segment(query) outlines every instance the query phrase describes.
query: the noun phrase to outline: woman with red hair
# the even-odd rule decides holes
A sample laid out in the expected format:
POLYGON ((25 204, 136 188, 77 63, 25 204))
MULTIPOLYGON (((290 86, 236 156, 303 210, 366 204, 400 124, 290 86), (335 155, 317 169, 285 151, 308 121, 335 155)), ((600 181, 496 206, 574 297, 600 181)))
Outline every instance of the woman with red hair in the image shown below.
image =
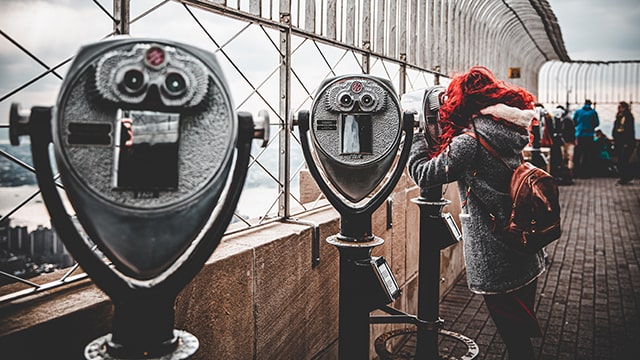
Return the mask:
POLYGON ((480 145, 476 138, 483 138, 513 170, 521 163, 521 153, 529 141, 528 127, 534 116, 534 96, 525 90, 497 80, 489 69, 475 65, 468 72, 454 77, 441 99, 439 124, 441 128, 440 145, 429 147, 423 133, 417 133, 413 139, 411 153, 407 166, 412 179, 423 189, 457 181, 462 201, 462 211, 460 215, 464 237, 464 251, 468 285, 471 291, 483 295, 490 313, 507 348, 511 360, 534 359, 534 353, 530 338, 541 336, 541 330, 534 312, 536 279, 546 270, 542 251, 532 255, 521 255, 508 248, 501 240, 501 229, 506 226, 511 209, 511 202, 509 190, 512 172, 480 145), (476 137, 465 134, 471 131, 476 137))

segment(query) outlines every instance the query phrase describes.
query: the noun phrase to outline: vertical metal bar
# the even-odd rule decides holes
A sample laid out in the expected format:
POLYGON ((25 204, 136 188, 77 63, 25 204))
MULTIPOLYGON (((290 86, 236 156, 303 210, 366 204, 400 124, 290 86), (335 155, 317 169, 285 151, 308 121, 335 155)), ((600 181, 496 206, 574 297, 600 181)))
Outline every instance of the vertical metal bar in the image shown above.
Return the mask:
POLYGON ((343 22, 345 26, 344 42, 349 45, 355 45, 355 31, 356 27, 355 10, 355 0, 346 0, 346 18, 343 22))
POLYGON ((434 6, 435 0, 427 0, 427 45, 428 49, 427 56, 427 69, 433 69, 437 64, 435 56, 435 43, 436 39, 434 13, 434 6))
POLYGON ((460 6, 458 3, 454 3, 454 20, 453 41, 453 60, 451 65, 450 72, 454 72, 458 71, 461 58, 460 57, 461 42, 460 35, 463 24, 464 24, 460 6))
POLYGON ((305 3, 305 30, 312 32, 315 32, 316 22, 315 4, 315 0, 306 0, 305 3))
POLYGON ((279 89, 280 93, 279 108, 282 126, 279 137, 279 148, 280 152, 279 161, 279 189, 278 212, 279 217, 290 218, 290 185, 289 181, 290 173, 290 134, 289 132, 291 120, 290 115, 290 93, 291 83, 290 79, 291 69, 291 18, 290 14, 291 4, 290 0, 280 0, 279 10, 280 14, 280 22, 287 26, 280 31, 280 47, 281 59, 279 79, 280 79, 279 89))
POLYGON ((576 67, 576 63, 569 63, 569 67, 567 72, 566 81, 567 86, 566 95, 566 109, 569 109, 570 99, 570 94, 573 90, 571 83, 569 81, 570 74, 572 69, 576 67))
POLYGON ((555 103, 561 105, 560 94, 560 87, 562 83, 561 78, 563 70, 566 64, 565 62, 562 62, 558 68, 557 73, 555 77, 556 88, 555 91, 555 103))
POLYGON ((556 62, 550 62, 552 63, 548 66, 542 66, 545 67, 547 74, 545 86, 546 86, 545 95, 546 95, 545 100, 546 103, 549 103, 549 92, 550 94, 549 88, 551 81, 550 82, 553 66, 556 62))
POLYGON ((418 21, 417 16, 417 0, 410 0, 409 7, 410 5, 409 14, 409 24, 407 37, 409 41, 407 52, 408 56, 407 58, 409 63, 414 64, 416 63, 417 55, 417 25, 418 21))
POLYGON ((566 89, 565 88, 566 100, 566 109, 569 110, 569 94, 571 90, 569 79, 570 73, 574 63, 568 63, 567 62, 568 66, 565 79, 565 83, 566 89))
POLYGON ((434 14, 433 12, 434 19, 435 39, 434 37, 435 43, 433 45, 435 48, 434 66, 440 66, 440 68, 443 69, 441 66, 442 65, 441 50, 442 36, 441 21, 441 0, 435 0, 434 5, 434 14))
POLYGON ((473 22, 473 18, 470 13, 472 8, 470 4, 465 0, 465 8, 463 12, 464 16, 464 43, 462 44, 463 48, 461 49, 462 55, 462 59, 461 70, 468 69, 471 64, 471 57, 469 54, 473 42, 472 37, 473 22))
POLYGON ((609 65, 611 73, 610 86, 611 102, 615 102, 617 96, 616 91, 617 91, 618 77, 617 64, 613 63, 610 63, 609 65))
POLYGON ((426 68, 427 47, 426 38, 426 21, 425 23, 426 15, 426 1, 419 1, 418 6, 418 19, 417 23, 418 29, 418 55, 417 64, 422 67, 426 68))
POLYGON ((600 63, 597 63, 592 65, 594 68, 590 84, 591 90, 593 97, 593 101, 598 103, 599 99, 598 88, 599 88, 598 79, 600 71, 601 68, 600 63))
POLYGON ((370 65, 371 43, 371 0, 362 0, 362 48, 366 51, 363 55, 362 67, 363 73, 368 74, 370 73, 370 65))
POLYGON ((482 32, 483 26, 479 19, 475 19, 475 29, 473 32, 473 36, 474 38, 472 44, 474 45, 470 47, 470 53, 472 56, 472 61, 471 66, 478 64, 481 64, 480 54, 474 49, 480 47, 477 45, 481 44, 482 36, 482 32))
POLYGON ((635 82, 636 80, 636 96, 640 95, 640 63, 635 63, 636 73, 635 82))
POLYGON ((584 63, 579 63, 578 65, 577 63, 577 68, 574 77, 573 82, 572 82, 574 86, 573 85, 574 91, 574 101, 575 103, 579 103, 578 96, 578 90, 577 86, 578 82, 578 75, 581 69, 582 65, 584 65, 584 63))
POLYGON ((386 32, 385 25, 386 4, 385 0, 377 0, 376 23, 376 36, 375 51, 379 53, 385 54, 384 41, 386 32))
POLYGON ((400 95, 405 94, 406 92, 406 79, 407 75, 406 68, 407 68, 406 61, 406 56, 405 54, 401 54, 399 59, 403 62, 400 64, 399 71, 399 87, 398 91, 400 95))
POLYGON ((464 1, 457 5, 458 13, 458 27, 455 41, 459 44, 456 45, 457 58, 454 69, 451 69, 455 72, 459 72, 463 71, 466 67, 467 62, 466 59, 466 51, 467 41, 469 40, 468 29, 468 17, 466 13, 466 2, 464 1))
POLYGON ((114 22, 113 27, 116 34, 129 34, 130 29, 129 25, 130 19, 130 0, 113 0, 114 17, 116 21, 114 22))
POLYGON ((445 45, 442 49, 442 63, 440 63, 441 68, 443 69, 445 73, 449 73, 451 68, 451 64, 449 64, 449 54, 451 51, 451 16, 451 5, 449 0, 443 0, 442 5, 442 39, 445 45))
POLYGON ((613 65, 611 64, 607 64, 607 79, 608 79, 607 83, 607 87, 608 91, 607 90, 606 95, 605 102, 609 102, 609 97, 613 89, 612 82, 613 84, 613 65))
POLYGON ((401 60, 406 61, 407 47, 407 31, 408 27, 407 10, 407 0, 400 0, 399 2, 395 2, 399 7, 398 12, 399 16, 398 21, 397 33, 391 31, 392 29, 390 28, 390 37, 398 38, 398 46, 396 56, 399 56, 401 60))
POLYGON ((623 71, 623 91, 622 95, 619 99, 618 101, 622 101, 623 100, 628 101, 628 98, 626 98, 628 88, 627 83, 628 79, 627 74, 627 70, 628 68, 627 63, 622 63, 623 71))
MULTIPOLYGON (((636 88, 636 92, 631 94, 631 100, 632 102, 636 99, 633 97, 638 95, 638 88, 636 87, 640 86, 640 75, 638 71, 639 70, 638 63, 634 63, 635 75, 636 76, 632 78, 635 79, 636 88)), ((633 86, 632 84, 632 88, 633 90, 633 86)))
MULTIPOLYGON (((590 74, 590 70, 592 70, 592 64, 586 64, 587 66, 587 68, 585 72, 584 81, 584 89, 585 99, 588 98, 590 98, 588 94, 589 94, 588 83, 589 78, 590 74)), ((596 102, 595 98, 592 98, 592 101, 596 102)))
POLYGON ((599 91, 600 95, 599 94, 598 98, 604 98, 604 94, 606 91, 604 88, 605 80, 604 82, 606 66, 605 64, 598 64, 599 76, 600 79, 598 84, 596 87, 596 91, 600 90, 599 91))
POLYGON ((261 15, 262 4, 262 0, 249 0, 249 13, 259 16, 261 15))
POLYGON ((326 14, 327 22, 327 36, 329 39, 336 40, 336 35, 337 11, 336 0, 328 0, 327 7, 327 16, 326 14))
POLYGON ((389 26, 387 34, 387 41, 388 39, 387 48, 386 55, 387 55, 393 58, 397 58, 399 53, 403 53, 405 51, 402 43, 398 49, 398 37, 403 37, 403 31, 406 32, 406 28, 403 22, 402 15, 400 15, 400 20, 398 20, 398 0, 393 0, 389 2, 388 17, 388 24, 389 26))

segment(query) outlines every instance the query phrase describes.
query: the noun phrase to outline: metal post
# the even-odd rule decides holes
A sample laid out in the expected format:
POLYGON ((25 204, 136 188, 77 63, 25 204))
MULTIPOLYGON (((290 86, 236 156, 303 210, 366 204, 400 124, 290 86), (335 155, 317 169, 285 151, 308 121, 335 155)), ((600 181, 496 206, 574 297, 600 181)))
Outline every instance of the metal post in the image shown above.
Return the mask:
POLYGON ((113 0, 114 25, 114 30, 116 34, 129 34, 130 10, 130 0, 113 0))
POLYGON ((120 301, 114 300, 114 315, 112 325, 112 335, 107 344, 110 355, 119 358, 141 358, 158 357, 170 354, 179 346, 179 340, 174 334, 174 296, 154 296, 150 297, 140 296, 141 297, 120 301))
POLYGON ((400 64, 399 73, 399 94, 403 94, 406 93, 407 68, 406 63, 406 54, 402 53, 401 52, 400 57, 401 61, 404 61, 400 64))
POLYGON ((425 323, 419 323, 417 327, 417 341, 415 359, 439 360, 438 341, 438 334, 443 324, 443 320, 439 318, 439 295, 440 273, 440 247, 437 239, 444 238, 447 234, 442 233, 443 228, 439 226, 442 216, 442 208, 450 202, 441 198, 442 186, 438 186, 427 190, 423 190, 420 197, 412 200, 420 209, 420 256, 418 280, 418 310, 417 317, 425 323))
POLYGON ((366 212, 358 214, 350 214, 346 216, 341 216, 341 225, 340 234, 329 237, 327 242, 337 247, 340 256, 339 291, 339 360, 369 360, 369 343, 370 337, 369 316, 372 309, 368 297, 371 293, 367 281, 368 270, 370 269, 371 255, 373 248, 384 243, 382 239, 371 235, 372 231, 371 212, 366 212))
POLYGON ((371 309, 368 303, 367 294, 371 293, 365 280, 366 272, 370 269, 371 253, 375 246, 380 245, 383 241, 374 241, 368 244, 359 245, 355 243, 351 245, 332 243, 338 248, 340 256, 340 263, 339 310, 339 360, 369 360, 370 327, 369 320, 371 309))
POLYGON ((440 73, 441 69, 439 65, 438 65, 433 68, 434 72, 436 72, 434 76, 434 85, 440 85, 440 73))
POLYGON ((280 22, 287 26, 280 30, 280 51, 281 55, 280 76, 280 97, 279 101, 280 105, 279 109, 282 126, 279 137, 279 177, 278 175, 279 185, 278 216, 285 218, 290 218, 290 203, 289 199, 290 191, 290 136, 289 132, 291 119, 290 112, 290 97, 291 82, 290 78, 291 70, 291 17, 290 12, 291 4, 289 0, 280 0, 280 22))

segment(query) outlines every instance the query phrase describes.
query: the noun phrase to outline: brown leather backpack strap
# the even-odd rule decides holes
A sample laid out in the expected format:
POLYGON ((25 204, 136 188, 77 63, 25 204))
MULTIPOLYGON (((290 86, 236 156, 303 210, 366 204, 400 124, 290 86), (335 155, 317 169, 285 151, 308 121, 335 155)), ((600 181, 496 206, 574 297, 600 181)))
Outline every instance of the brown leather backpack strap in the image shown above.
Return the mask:
POLYGON ((478 140, 478 141, 493 157, 501 161, 502 164, 508 169, 513 172, 513 170, 490 144, 480 136, 477 133, 468 131, 470 132, 465 132, 464 134, 468 135, 478 140))

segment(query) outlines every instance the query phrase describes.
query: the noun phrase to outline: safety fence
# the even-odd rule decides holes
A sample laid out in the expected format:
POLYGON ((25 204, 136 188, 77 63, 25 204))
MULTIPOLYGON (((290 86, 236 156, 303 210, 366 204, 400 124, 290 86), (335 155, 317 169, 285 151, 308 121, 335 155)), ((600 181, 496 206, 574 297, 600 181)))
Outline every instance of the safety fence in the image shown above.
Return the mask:
MULTIPOLYGON (((623 61, 575 61, 569 62, 551 61, 544 64, 540 69, 538 99, 550 111, 557 106, 561 106, 571 112, 583 106, 585 100, 590 99, 599 116, 599 128, 606 136, 611 137, 613 126, 616 116, 618 103, 624 101, 629 104, 633 113, 634 106, 640 102, 640 60, 625 60, 623 61)), ((640 132, 640 123, 636 122, 636 137, 640 132)))
POLYGON ((540 69, 539 86, 539 99, 547 103, 568 104, 581 104, 586 98, 595 103, 606 104, 616 104, 620 101, 625 101, 629 103, 638 103, 640 99, 640 60, 630 60, 628 61, 580 61, 568 62, 552 61, 547 63, 540 69))
MULTIPOLYGON (((299 173, 305 167, 294 122, 297 112, 309 108, 316 90, 326 78, 349 73, 365 73, 389 79, 400 94, 425 87, 476 64, 487 65, 500 77, 535 91, 538 83, 538 70, 548 59, 568 60, 556 21, 546 1, 512 0, 462 1, 442 0, 284 0, 210 1, 200 0, 164 1, 95 0, 83 2, 5 2, 0 29, 2 48, 0 98, 0 135, 7 139, 9 106, 13 102, 21 102, 25 108, 35 105, 53 105, 61 82, 78 48, 85 44, 120 35, 169 39, 194 45, 215 53, 230 87, 237 109, 250 112, 255 116, 260 109, 268 110, 271 124, 271 136, 265 149, 254 147, 245 188, 230 230, 237 231, 269 222, 293 218, 324 203, 321 198, 307 204, 299 200, 299 173)), ((4 143, 0 149, 3 179, 8 178, 0 200, 0 240, 6 243, 8 253, 14 248, 24 253, 16 262, 36 270, 28 258, 39 251, 64 255, 57 245, 44 246, 44 242, 59 244, 54 232, 46 232, 47 215, 35 184, 27 143, 13 148, 4 143), (28 227, 38 227, 36 234, 28 227)), ((24 289, 7 294, 0 291, 0 302, 18 298, 86 277, 73 266, 57 281, 38 284, 38 277, 23 280, 24 269, 0 272, 0 279, 12 279, 25 285, 24 289)))

